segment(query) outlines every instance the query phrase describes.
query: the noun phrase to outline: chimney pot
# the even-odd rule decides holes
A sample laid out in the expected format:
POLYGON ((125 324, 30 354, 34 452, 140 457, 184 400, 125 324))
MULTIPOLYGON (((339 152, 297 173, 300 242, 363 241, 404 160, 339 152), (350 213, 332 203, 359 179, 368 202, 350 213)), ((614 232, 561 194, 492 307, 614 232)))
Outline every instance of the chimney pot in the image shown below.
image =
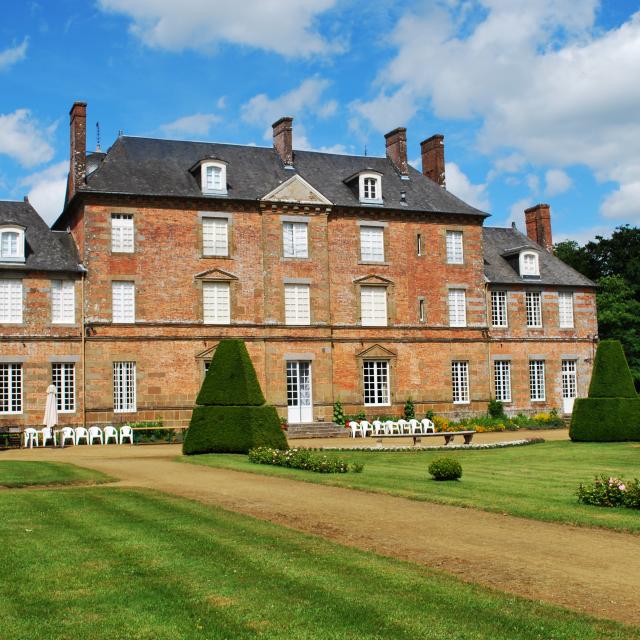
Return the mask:
POLYGON ((285 167, 293 167, 293 151, 292 147, 293 125, 293 117, 285 116, 274 122, 272 126, 273 130, 273 145, 285 167))
POLYGON ((441 186, 445 188, 445 170, 444 147, 444 136, 441 134, 436 134, 421 142, 422 170, 423 174, 441 186))
POLYGON ((402 177, 408 177, 407 145, 406 144, 406 128, 402 127, 398 127, 385 135, 386 149, 386 156, 391 160, 395 167, 402 177))
POLYGON ((553 248, 550 210, 550 204, 540 203, 524 210, 527 236, 551 253, 553 248))
POLYGON ((84 184, 86 175, 86 113, 87 103, 75 101, 70 111, 70 167, 67 197, 67 202, 71 199, 79 188, 84 184))

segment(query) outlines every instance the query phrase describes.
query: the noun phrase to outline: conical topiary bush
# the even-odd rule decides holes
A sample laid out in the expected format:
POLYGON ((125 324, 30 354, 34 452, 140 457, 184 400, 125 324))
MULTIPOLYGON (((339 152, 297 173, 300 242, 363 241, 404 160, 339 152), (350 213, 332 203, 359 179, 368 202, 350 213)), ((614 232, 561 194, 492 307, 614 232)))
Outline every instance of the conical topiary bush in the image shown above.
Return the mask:
POLYGON ((573 441, 595 441, 604 442, 640 440, 640 401, 635 390, 633 379, 620 342, 615 340, 603 340, 598 346, 589 391, 589 397, 575 399, 569 434, 573 441))
POLYGON ((187 455, 206 453, 245 453, 253 447, 268 446, 283 449, 288 448, 286 438, 280 426, 279 418, 274 407, 266 404, 253 366, 244 343, 239 340, 223 340, 218 345, 197 399, 183 445, 183 453, 187 455))

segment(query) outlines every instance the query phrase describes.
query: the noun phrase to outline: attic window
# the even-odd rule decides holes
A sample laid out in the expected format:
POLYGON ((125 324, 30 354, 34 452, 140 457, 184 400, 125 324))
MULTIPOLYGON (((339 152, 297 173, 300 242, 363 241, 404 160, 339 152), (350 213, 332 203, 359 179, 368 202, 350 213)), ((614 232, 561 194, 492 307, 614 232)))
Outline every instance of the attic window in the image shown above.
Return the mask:
POLYGON ((25 256, 24 228, 19 227, 7 227, 0 227, 0 260, 3 262, 24 262, 25 256))
POLYGON ((359 176, 359 198, 361 203, 370 204, 383 204, 381 184, 381 175, 376 173, 361 173, 359 176))
POLYGON ((533 251, 524 251, 520 253, 519 265, 520 269, 520 274, 522 278, 540 278, 539 263, 539 257, 537 253, 533 251))
POLYGON ((227 195, 226 168, 226 164, 222 162, 213 162, 210 161, 201 163, 201 174, 202 194, 227 195))

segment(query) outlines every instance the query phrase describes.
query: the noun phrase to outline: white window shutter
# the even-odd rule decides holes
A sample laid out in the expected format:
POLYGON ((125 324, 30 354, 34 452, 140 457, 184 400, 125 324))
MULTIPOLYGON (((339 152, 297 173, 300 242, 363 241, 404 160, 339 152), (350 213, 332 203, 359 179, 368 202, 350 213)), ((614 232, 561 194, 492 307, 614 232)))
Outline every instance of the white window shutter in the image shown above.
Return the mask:
POLYGON ((203 236, 203 254, 207 255, 228 256, 228 220, 215 218, 203 218, 202 224, 203 236))
POLYGON ((375 286, 361 286, 361 317, 363 326, 387 326, 387 293, 385 287, 375 286))
POLYGON ((6 279, 8 280, 0 280, 0 322, 11 323, 22 323, 23 319, 23 289, 21 280, 6 279))
POLYGON ((384 229, 381 227, 374 227, 360 226, 361 255, 361 260, 368 262, 384 262, 384 229))
POLYGON ((230 286, 228 282, 203 282, 203 321, 207 324, 230 324, 230 286))
POLYGON ((310 287, 306 284, 286 284, 284 288, 285 296, 285 323, 293 325, 310 325, 310 287))
POLYGON ((113 322, 120 323, 131 323, 135 322, 135 283, 126 281, 114 281, 112 284, 112 308, 113 322))

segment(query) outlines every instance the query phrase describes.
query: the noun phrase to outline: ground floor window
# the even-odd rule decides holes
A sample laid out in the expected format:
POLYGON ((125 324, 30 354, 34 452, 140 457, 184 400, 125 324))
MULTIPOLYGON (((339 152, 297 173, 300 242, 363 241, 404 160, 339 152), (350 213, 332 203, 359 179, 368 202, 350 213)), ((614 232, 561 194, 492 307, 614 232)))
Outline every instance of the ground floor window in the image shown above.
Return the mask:
POLYGON ((506 360, 496 360, 494 363, 494 377, 495 399, 502 402, 511 402, 511 396, 510 361, 506 360))
POLYGON ((452 398, 454 403, 461 404, 469 402, 469 382, 468 361, 452 361, 452 398))
POLYGON ((76 408, 75 391, 75 365, 72 363, 52 363, 52 384, 57 388, 57 408, 58 412, 65 413, 75 412, 76 408))
POLYGON ((385 360, 367 360, 363 362, 364 388, 364 405, 390 405, 389 371, 389 362, 385 360))
POLYGON ((22 413, 23 377, 23 373, 22 364, 16 363, 2 363, 0 366, 0 414, 17 414, 22 413))
POLYGON ((530 397, 532 401, 545 401, 545 364, 544 360, 529 360, 529 367, 530 391, 530 397))
POLYGON ((113 384, 114 412, 136 412, 136 362, 113 362, 113 384))

